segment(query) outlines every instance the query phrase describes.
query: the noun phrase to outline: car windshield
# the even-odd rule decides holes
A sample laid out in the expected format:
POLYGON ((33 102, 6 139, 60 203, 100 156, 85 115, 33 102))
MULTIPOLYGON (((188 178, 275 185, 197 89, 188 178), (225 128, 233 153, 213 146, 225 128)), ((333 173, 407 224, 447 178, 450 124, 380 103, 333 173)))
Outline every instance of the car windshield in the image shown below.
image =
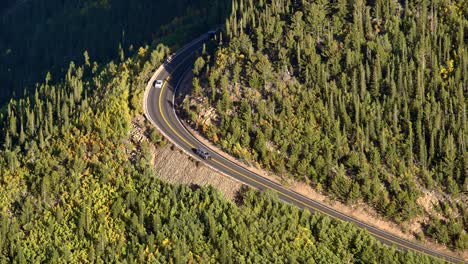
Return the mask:
POLYGON ((203 149, 199 149, 199 152, 205 155, 208 155, 208 152, 207 151, 203 149))

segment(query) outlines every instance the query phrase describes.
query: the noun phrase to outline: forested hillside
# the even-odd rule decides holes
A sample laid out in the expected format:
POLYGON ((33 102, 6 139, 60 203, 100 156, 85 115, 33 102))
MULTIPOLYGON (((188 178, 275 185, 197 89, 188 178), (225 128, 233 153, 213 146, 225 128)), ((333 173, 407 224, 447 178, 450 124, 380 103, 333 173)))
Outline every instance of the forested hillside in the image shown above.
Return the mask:
POLYGON ((419 238, 426 236, 455 249, 463 250, 468 248, 467 172, 467 153, 466 138, 467 130, 465 97, 468 85, 468 48, 466 42, 468 22, 468 5, 463 1, 441 0, 429 1, 337 0, 295 1, 289 0, 235 0, 233 4, 233 14, 227 19, 221 47, 200 57, 195 64, 195 73, 193 97, 202 97, 206 100, 186 100, 184 106, 187 117, 215 143, 242 160, 254 161, 282 176, 304 181, 348 204, 367 203, 384 216, 400 224, 418 219, 422 232, 418 234, 419 238), (198 114, 209 107, 216 108, 218 117, 202 124, 198 114), (204 105, 194 104, 203 101, 204 105))
POLYGON ((351 225, 310 213, 280 202, 276 198, 248 190, 238 195, 239 206, 225 199, 212 188, 191 189, 187 186, 172 186, 158 181, 152 163, 147 140, 142 144, 134 157, 128 152, 132 147, 129 139, 132 117, 141 113, 142 92, 153 71, 169 53, 169 49, 160 44, 156 49, 140 47, 137 55, 106 64, 99 64, 85 56, 83 65, 70 63, 65 75, 52 84, 48 79, 39 85, 31 97, 10 101, 1 119, 0 180, 0 263, 85 263, 89 262, 166 263, 303 263, 308 261, 340 263, 351 262, 380 263, 433 263, 438 261, 425 256, 400 252, 379 243, 366 232, 351 225))
MULTIPOLYGON (((49 70, 53 77, 63 75, 67 68, 69 61, 83 63, 83 53, 86 49, 90 56, 99 62, 105 62, 115 56, 119 50, 127 54, 132 52, 132 45, 138 47, 147 44, 151 44, 151 40, 166 35, 165 43, 173 45, 175 41, 183 41, 212 26, 223 22, 230 9, 230 2, 226 0, 132 0, 115 0, 101 1, 89 0, 79 1, 43 0, 25 1, 21 0, 21 6, 5 16, 1 11, 0 26, 0 104, 8 100, 12 95, 21 96, 25 89, 34 90, 34 83, 44 81, 43 77, 49 70)), ((13 1, 3 1, 1 7, 7 7, 12 5, 13 1)))

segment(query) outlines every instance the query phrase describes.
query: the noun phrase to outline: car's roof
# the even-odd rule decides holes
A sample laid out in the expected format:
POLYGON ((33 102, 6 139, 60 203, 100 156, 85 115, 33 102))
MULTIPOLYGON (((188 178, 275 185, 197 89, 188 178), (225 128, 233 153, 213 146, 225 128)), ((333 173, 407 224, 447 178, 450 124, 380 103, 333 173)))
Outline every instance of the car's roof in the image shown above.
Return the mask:
POLYGON ((198 148, 199 151, 203 152, 208 153, 208 151, 206 149, 202 148, 198 148))

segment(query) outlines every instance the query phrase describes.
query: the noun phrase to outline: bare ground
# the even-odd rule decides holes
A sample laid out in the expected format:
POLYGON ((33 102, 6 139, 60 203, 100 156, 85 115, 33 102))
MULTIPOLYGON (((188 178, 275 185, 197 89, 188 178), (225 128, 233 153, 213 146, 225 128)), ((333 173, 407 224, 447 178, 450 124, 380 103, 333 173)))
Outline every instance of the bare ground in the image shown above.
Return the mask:
MULTIPOLYGON (((185 155, 182 151, 170 143, 163 146, 157 146, 151 143, 151 150, 153 159, 153 163, 158 176, 162 180, 174 184, 185 184, 193 186, 212 186, 219 190, 228 200, 235 201, 236 195, 243 185, 242 183, 223 174, 217 172, 185 155)), ((381 218, 375 210, 363 203, 351 206, 331 199, 325 195, 315 190, 308 184, 276 176, 256 166, 252 166, 241 162, 220 150, 220 149, 204 138, 196 131, 187 126, 185 127, 199 140, 207 146, 221 154, 228 159, 249 169, 265 177, 305 196, 316 201, 318 201, 332 208, 366 223, 377 227, 400 237, 410 240, 416 240, 412 232, 417 232, 420 227, 416 224, 411 226, 403 226, 381 218)), ((150 141, 148 137, 150 125, 142 116, 138 116, 133 121, 132 141, 136 150, 142 141, 150 141)), ((444 246, 427 241, 418 241, 418 242, 438 251, 451 255, 457 255, 468 260, 468 252, 456 253, 444 246)))
POLYGON ((197 161, 195 161, 177 149, 171 150, 171 146, 167 145, 163 147, 158 147, 155 153, 154 163, 156 171, 160 177, 168 182, 175 184, 186 184, 191 185, 206 186, 210 185, 216 188, 222 192, 226 198, 233 200, 237 192, 243 184, 212 170, 208 167, 197 161))
MULTIPOLYGON (((224 152, 210 141, 206 139, 197 131, 191 128, 183 122, 188 131, 200 141, 211 149, 215 151, 231 161, 243 166, 256 173, 262 176, 280 184, 313 200, 318 201, 334 209, 361 221, 374 226, 405 239, 409 240, 416 241, 415 234, 422 232, 422 224, 425 219, 415 219, 414 221, 400 224, 384 219, 371 207, 364 203, 360 203, 353 205, 347 205, 335 200, 316 190, 306 183, 275 175, 265 170, 261 169, 258 164, 247 164, 238 160, 224 152)), ((416 242, 449 255, 456 255, 464 259, 468 259, 468 251, 460 252, 454 252, 445 246, 428 240, 416 242)), ((192 74, 187 74, 182 84, 181 90, 187 91, 191 89, 191 83, 192 74)), ((226 178, 223 174, 219 176, 226 178)))
MULTIPOLYGON (((158 177, 162 180, 174 184, 186 184, 192 186, 212 186, 219 190, 228 199, 234 201, 236 195, 238 191, 244 185, 240 182, 222 174, 214 171, 202 163, 198 162, 186 155, 176 147, 170 143, 160 146, 150 143, 150 148, 153 164, 158 177)), ((149 133, 150 126, 143 116, 140 115, 133 119, 133 129, 131 133, 131 137, 135 152, 137 150, 139 144, 144 141, 150 142, 149 133)))

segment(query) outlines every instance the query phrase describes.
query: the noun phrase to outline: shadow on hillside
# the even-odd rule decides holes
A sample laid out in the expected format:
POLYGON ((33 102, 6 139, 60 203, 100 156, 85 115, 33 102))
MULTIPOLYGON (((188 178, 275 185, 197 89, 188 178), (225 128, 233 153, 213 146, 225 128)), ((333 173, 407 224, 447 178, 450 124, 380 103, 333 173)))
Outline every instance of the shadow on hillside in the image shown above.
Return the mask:
POLYGON ((50 71, 54 81, 61 80, 71 61, 81 65, 84 61, 83 52, 87 50, 91 60, 104 64, 123 56, 130 56, 136 52, 140 46, 162 43, 175 48, 191 40, 215 25, 223 23, 230 11, 231 0, 196 0, 192 1, 180 0, 139 0, 131 1, 125 0, 95 1, 91 0, 77 1, 68 1, 53 0, 49 1, 28 1, 0 20, 0 90, 0 106, 14 95, 22 96, 26 86, 34 89, 34 83, 43 82, 45 74, 50 71))

